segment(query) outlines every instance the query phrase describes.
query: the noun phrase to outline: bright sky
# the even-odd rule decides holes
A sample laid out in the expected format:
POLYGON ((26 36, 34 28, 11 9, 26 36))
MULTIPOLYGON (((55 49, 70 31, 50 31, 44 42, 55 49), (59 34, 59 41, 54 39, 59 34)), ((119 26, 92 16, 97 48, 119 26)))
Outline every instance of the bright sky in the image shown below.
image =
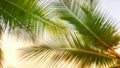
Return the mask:
POLYGON ((104 8, 106 12, 111 15, 117 20, 120 21, 120 0, 101 0, 102 2, 103 10, 104 8))

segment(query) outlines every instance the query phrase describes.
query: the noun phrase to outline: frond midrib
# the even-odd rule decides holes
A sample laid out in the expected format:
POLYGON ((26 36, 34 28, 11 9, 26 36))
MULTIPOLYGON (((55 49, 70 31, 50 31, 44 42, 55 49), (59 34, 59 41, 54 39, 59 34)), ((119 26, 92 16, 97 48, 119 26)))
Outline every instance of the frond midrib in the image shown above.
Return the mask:
POLYGON ((33 50, 31 51, 36 51, 34 50, 39 51, 44 50, 48 50, 55 51, 53 50, 58 51, 71 51, 78 52, 82 52, 95 55, 104 57, 113 59, 117 59, 119 62, 118 58, 114 57, 116 56, 110 56, 109 54, 109 56, 105 54, 98 53, 90 51, 84 49, 72 48, 42 48, 36 47, 31 49, 33 50))

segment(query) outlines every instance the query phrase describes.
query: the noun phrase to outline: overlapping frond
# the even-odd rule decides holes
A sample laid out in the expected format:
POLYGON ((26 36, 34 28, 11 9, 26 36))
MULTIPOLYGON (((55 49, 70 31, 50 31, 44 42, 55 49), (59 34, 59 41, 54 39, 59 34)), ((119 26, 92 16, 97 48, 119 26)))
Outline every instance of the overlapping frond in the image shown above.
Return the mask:
MULTIPOLYGON (((47 41, 43 39, 41 40, 45 42, 46 43, 41 44, 38 39, 39 37, 35 40, 34 39, 35 44, 34 45, 36 46, 23 48, 19 49, 22 51, 22 56, 20 56, 20 58, 29 60, 36 61, 35 63, 38 63, 37 67, 50 68, 82 68, 91 67, 91 68, 95 67, 106 68, 114 66, 117 62, 118 60, 119 62, 120 55, 114 51, 113 47, 118 45, 119 40, 120 42, 120 37, 117 33, 117 29, 115 27, 116 25, 113 19, 109 17, 105 17, 105 15, 100 13, 99 11, 99 7, 94 7, 98 5, 96 5, 93 0, 63 0, 55 1, 54 6, 54 8, 51 8, 51 6, 48 1, 49 0, 0 0, 0 17, 4 24, 2 25, 7 25, 13 28, 17 26, 18 27, 23 28, 28 31, 30 31, 36 34, 37 37, 40 34, 42 36, 46 36, 47 41), (78 31, 74 30, 73 25, 77 30, 78 31), (50 39, 49 40, 49 35, 51 31, 50 39), (60 17, 63 20, 59 20, 60 17), (68 25, 72 25, 72 28, 68 25), (60 33, 61 34, 63 35, 61 37, 60 33), (71 29, 68 28, 70 27, 71 29), (39 33, 44 33, 42 34, 39 33)), ((21 34, 18 32, 15 33, 18 35, 25 35, 23 34, 25 33, 21 34)), ((27 36, 23 38, 24 40, 27 36)))
MULTIPOLYGON (((61 0, 54 3, 54 4, 56 8, 57 12, 56 14, 58 14, 57 16, 64 20, 68 21, 68 23, 73 24, 78 31, 79 33, 75 34, 77 33, 74 34, 74 30, 72 35, 71 31, 63 36, 58 40, 59 37, 56 37, 58 38, 51 41, 50 39, 50 44, 36 45, 38 46, 22 49, 23 53, 22 56, 22 58, 32 60, 36 58, 37 59, 33 61, 41 62, 37 65, 39 66, 44 67, 49 67, 53 64, 55 68, 61 68, 61 64, 63 68, 64 67, 73 68, 77 67, 76 68, 97 67, 107 68, 115 65, 119 60, 120 59, 116 57, 120 57, 113 49, 112 47, 117 45, 120 39, 120 38, 115 27, 116 24, 112 22, 115 22, 110 18, 106 18, 104 14, 100 14, 99 10, 97 9, 100 7, 93 7, 97 5, 91 5, 92 3, 91 1, 75 0, 61 0)), ((56 17, 56 15, 51 15, 54 17, 56 17)))

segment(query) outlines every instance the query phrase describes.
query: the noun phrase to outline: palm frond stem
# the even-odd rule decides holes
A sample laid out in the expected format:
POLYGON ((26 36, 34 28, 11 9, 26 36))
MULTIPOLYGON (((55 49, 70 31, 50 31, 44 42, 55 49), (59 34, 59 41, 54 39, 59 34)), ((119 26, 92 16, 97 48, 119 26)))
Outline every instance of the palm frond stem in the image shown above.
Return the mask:
POLYGON ((65 51, 74 51, 87 53, 100 56, 113 59, 116 59, 117 61, 120 61, 120 60, 118 60, 119 58, 114 57, 116 56, 110 56, 109 54, 109 56, 105 54, 102 54, 94 52, 88 51, 83 49, 73 48, 43 48, 35 47, 31 49, 34 51, 46 50, 50 50, 54 51, 52 50, 65 51))

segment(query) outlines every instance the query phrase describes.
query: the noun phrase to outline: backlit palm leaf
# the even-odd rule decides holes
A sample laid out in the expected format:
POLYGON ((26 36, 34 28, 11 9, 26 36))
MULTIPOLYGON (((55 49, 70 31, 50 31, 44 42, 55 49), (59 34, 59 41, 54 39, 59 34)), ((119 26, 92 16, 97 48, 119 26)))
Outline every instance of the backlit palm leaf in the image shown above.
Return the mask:
POLYGON ((53 68, 63 68, 61 67, 68 68, 93 68, 94 66, 100 68, 104 68, 112 66, 116 64, 117 60, 115 57, 115 56, 109 54, 108 52, 104 51, 99 51, 99 48, 98 50, 91 47, 89 43, 89 41, 85 40, 82 37, 75 34, 74 35, 70 35, 69 37, 68 33, 64 38, 62 37, 61 41, 57 41, 57 39, 53 40, 50 42, 46 43, 42 45, 38 45, 33 47, 27 47, 29 48, 20 49, 23 51, 21 56, 23 60, 23 57, 25 61, 23 62, 28 61, 35 61, 35 63, 37 63, 36 67, 53 68), (72 37, 70 36, 75 36, 76 35, 76 37, 72 37), (59 42, 60 44, 56 43, 59 42))

